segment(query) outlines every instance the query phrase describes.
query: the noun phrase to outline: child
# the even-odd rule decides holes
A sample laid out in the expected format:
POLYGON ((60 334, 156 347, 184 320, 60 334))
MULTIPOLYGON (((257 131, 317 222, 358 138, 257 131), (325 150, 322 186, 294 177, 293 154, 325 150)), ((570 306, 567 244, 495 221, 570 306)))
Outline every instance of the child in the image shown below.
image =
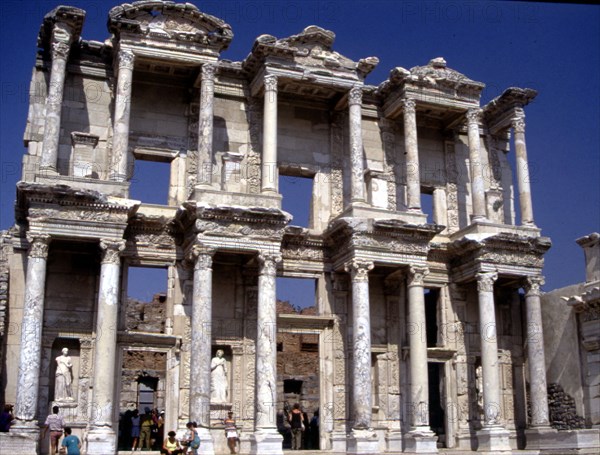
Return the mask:
POLYGON ((72 432, 71 427, 65 427, 64 432, 65 436, 62 442, 62 447, 66 448, 66 455, 80 455, 81 442, 77 436, 71 434, 72 432))

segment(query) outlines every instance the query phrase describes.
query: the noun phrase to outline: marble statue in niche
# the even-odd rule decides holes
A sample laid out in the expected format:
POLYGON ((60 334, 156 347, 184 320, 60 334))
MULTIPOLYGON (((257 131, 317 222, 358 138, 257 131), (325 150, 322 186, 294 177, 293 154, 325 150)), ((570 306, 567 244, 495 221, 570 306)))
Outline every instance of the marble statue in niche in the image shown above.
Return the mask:
POLYGON ((56 357, 55 388, 55 401, 72 401, 73 399, 72 389, 73 375, 72 370, 73 366, 71 358, 68 354, 68 348, 62 348, 62 354, 56 357))
POLYGON ((228 390, 227 364, 225 359, 223 350, 219 349, 211 362, 211 402, 216 403, 223 403, 227 402, 228 390))

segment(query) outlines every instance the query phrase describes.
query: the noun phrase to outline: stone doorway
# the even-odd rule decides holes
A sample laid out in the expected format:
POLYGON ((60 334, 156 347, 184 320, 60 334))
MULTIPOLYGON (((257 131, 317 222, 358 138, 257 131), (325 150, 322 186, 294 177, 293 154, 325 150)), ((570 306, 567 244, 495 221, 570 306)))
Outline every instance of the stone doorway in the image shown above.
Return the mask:
POLYGON ((445 382, 444 363, 428 362, 428 369, 429 391, 429 419, 431 430, 438 436, 438 448, 442 448, 447 447, 445 422, 447 418, 444 395, 445 382))

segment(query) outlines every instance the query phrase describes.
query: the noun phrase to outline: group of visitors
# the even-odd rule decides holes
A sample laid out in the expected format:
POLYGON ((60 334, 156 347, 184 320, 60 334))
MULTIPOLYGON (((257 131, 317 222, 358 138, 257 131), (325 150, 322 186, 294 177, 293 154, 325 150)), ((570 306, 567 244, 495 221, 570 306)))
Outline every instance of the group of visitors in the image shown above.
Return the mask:
POLYGON ((156 450, 161 448, 163 444, 164 434, 164 411, 159 412, 158 409, 145 408, 144 414, 140 415, 139 410, 130 410, 125 412, 121 419, 120 428, 121 446, 130 447, 132 451, 145 449, 150 450, 156 450))
POLYGON ((283 444, 284 448, 288 447, 294 450, 318 450, 320 445, 319 440, 319 410, 315 411, 309 422, 307 413, 302 410, 299 403, 295 403, 290 411, 289 403, 285 402, 283 412, 278 413, 278 429, 284 439, 283 444))

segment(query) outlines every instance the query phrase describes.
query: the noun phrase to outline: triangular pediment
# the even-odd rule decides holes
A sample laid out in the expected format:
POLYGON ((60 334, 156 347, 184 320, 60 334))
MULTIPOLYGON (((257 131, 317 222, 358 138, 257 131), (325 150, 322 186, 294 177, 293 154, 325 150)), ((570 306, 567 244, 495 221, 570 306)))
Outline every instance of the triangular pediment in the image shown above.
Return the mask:
POLYGON ((150 0, 123 4, 110 10, 108 24, 109 31, 119 37, 125 33, 159 41, 180 41, 204 45, 220 52, 227 48, 233 38, 233 34, 229 25, 220 19, 202 12, 194 5, 187 3, 178 3, 155 0, 150 0))

